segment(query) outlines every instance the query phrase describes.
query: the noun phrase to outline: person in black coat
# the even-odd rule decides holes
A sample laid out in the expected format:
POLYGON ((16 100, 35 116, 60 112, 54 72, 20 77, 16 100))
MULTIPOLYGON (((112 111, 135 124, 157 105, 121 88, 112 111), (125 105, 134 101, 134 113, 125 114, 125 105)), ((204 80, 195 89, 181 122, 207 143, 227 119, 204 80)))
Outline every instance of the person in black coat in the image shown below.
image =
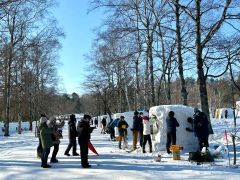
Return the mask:
POLYGON ((94 128, 91 128, 89 123, 91 119, 91 116, 86 114, 85 114, 83 118, 78 124, 77 128, 78 134, 78 141, 80 148, 81 160, 81 164, 83 168, 90 168, 91 166, 88 162, 88 144, 90 140, 90 135, 92 132, 94 128))
POLYGON ((101 122, 102 126, 102 129, 101 134, 105 134, 106 132, 106 128, 107 122, 105 117, 104 116, 101 122))
POLYGON ((95 127, 98 127, 98 120, 99 119, 95 118, 94 123, 95 123, 95 127))
POLYGON ((195 113, 193 117, 194 121, 194 133, 195 135, 198 139, 199 147, 199 151, 201 151, 203 147, 209 147, 208 138, 209 134, 208 125, 208 120, 206 115, 202 112, 196 108, 194 110, 195 113))
POLYGON ((138 134, 139 134, 141 123, 142 120, 138 111, 135 111, 134 114, 133 120, 133 124, 131 129, 132 131, 133 141, 132 150, 138 149, 137 148, 138 134))
POLYGON ((176 143, 176 127, 179 127, 179 124, 175 117, 174 118, 175 113, 172 111, 170 111, 166 120, 167 128, 167 141, 166 145, 167 153, 169 154, 171 153, 170 149, 170 145, 175 145, 176 143))
POLYGON ((72 155, 74 156, 78 156, 79 154, 77 152, 77 146, 76 139, 77 135, 76 124, 76 119, 74 114, 72 114, 71 116, 70 114, 70 119, 68 123, 68 132, 69 140, 69 144, 64 154, 64 155, 69 156, 70 156, 69 152, 72 147, 72 155))

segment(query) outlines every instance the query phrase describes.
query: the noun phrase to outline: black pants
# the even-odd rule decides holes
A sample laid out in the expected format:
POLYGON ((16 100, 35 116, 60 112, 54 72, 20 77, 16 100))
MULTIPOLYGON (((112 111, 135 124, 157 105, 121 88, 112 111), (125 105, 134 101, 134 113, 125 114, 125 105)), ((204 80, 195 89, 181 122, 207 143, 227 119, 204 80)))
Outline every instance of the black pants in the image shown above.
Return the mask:
POLYGON ((166 146, 167 152, 171 152, 170 151, 169 147, 170 149, 170 145, 175 145, 176 143, 176 133, 167 133, 167 141, 166 146))
POLYGON ((203 147, 209 147, 208 138, 208 136, 204 136, 206 137, 198 137, 199 149, 201 151, 203 147))
POLYGON ((37 155, 40 159, 42 156, 42 154, 43 150, 41 142, 41 138, 39 138, 39 143, 37 149, 37 155))
POLYGON ((50 148, 45 148, 47 149, 43 149, 42 156, 41 155, 42 166, 43 166, 47 165, 48 157, 48 156, 50 152, 50 148))
POLYGON ((88 161, 88 140, 79 140, 80 149, 81 159, 81 164, 83 167, 88 165, 89 164, 88 161))
POLYGON ((110 137, 111 139, 115 139, 115 132, 114 128, 110 128, 110 137))
POLYGON ((59 144, 54 144, 54 149, 53 150, 51 159, 54 160, 56 160, 56 158, 59 148, 59 144))
POLYGON ((143 151, 145 151, 145 148, 147 141, 149 145, 150 152, 152 152, 152 146, 151 135, 150 134, 148 135, 143 135, 143 151))
POLYGON ((76 149, 77 150, 76 138, 75 141, 73 138, 69 143, 69 144, 65 152, 65 155, 66 153, 67 155, 72 147, 72 154, 76 154, 77 153, 76 149))
POLYGON ((139 143, 142 148, 143 145, 143 140, 144 142, 143 135, 143 130, 140 130, 139 133, 139 143))

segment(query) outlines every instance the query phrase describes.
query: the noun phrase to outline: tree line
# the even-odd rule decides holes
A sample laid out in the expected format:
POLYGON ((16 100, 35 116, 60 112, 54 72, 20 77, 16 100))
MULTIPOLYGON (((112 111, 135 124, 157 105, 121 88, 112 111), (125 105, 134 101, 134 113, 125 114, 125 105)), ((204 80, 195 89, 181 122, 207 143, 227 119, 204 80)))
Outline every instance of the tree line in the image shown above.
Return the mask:
POLYGON ((97 37, 93 43, 92 49, 85 57, 91 62, 90 66, 93 71, 88 76, 84 86, 88 90, 88 95, 86 95, 95 106, 91 109, 96 114, 112 112, 120 112, 142 108, 147 109, 155 105, 168 104, 180 104, 200 107, 209 117, 210 115, 210 110, 225 106, 232 107, 235 101, 239 96, 240 85, 239 78, 239 53, 240 31, 239 22, 240 16, 239 12, 240 2, 229 0, 218 1, 212 0, 118 0, 114 1, 108 0, 92 0, 90 4, 89 12, 102 8, 106 16, 106 18, 97 32, 97 37))
POLYGON ((4 135, 9 137, 9 122, 17 120, 19 133, 21 133, 21 122, 27 119, 30 123, 30 130, 32 130, 32 122, 40 117, 40 114, 43 113, 49 116, 55 114, 79 112, 75 109, 80 98, 73 93, 72 96, 64 94, 59 94, 59 87, 58 89, 59 77, 56 71, 60 64, 58 60, 58 52, 61 47, 61 40, 64 36, 63 30, 58 26, 57 21, 51 12, 53 8, 57 6, 57 1, 53 0, 0 0, 0 112, 1 110, 0 120, 4 120, 4 135))

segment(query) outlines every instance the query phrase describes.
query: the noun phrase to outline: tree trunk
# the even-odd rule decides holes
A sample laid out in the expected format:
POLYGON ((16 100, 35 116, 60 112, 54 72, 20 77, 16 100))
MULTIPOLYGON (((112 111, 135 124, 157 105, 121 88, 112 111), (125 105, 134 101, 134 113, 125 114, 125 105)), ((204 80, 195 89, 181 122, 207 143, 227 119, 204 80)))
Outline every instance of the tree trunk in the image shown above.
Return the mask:
POLYGON ((187 105, 187 98, 188 94, 186 89, 186 85, 184 77, 183 68, 182 50, 182 42, 180 26, 180 17, 179 8, 180 10, 179 4, 179 0, 176 0, 175 3, 175 7, 176 25, 176 31, 177 47, 178 65, 179 76, 181 84, 181 91, 182 101, 183 105, 187 105))
POLYGON ((19 104, 18 109, 18 134, 21 134, 22 130, 21 123, 22 125, 22 115, 21 111, 22 107, 21 109, 22 101, 22 87, 20 84, 19 91, 19 99, 18 106, 19 104))
POLYGON ((128 96, 128 90, 126 82, 126 70, 124 67, 124 81, 125 95, 128 107, 128 111, 131 111, 131 108, 128 96))
POLYGON ((196 48, 196 56, 197 66, 197 70, 199 85, 200 98, 202 111, 207 115, 209 122, 209 133, 212 134, 213 134, 212 125, 211 127, 210 119, 209 108, 208 99, 206 82, 206 78, 204 74, 203 63, 202 54, 201 35, 201 20, 200 22, 201 14, 201 2, 202 1, 198 0, 196 2, 196 42, 195 41, 196 48))

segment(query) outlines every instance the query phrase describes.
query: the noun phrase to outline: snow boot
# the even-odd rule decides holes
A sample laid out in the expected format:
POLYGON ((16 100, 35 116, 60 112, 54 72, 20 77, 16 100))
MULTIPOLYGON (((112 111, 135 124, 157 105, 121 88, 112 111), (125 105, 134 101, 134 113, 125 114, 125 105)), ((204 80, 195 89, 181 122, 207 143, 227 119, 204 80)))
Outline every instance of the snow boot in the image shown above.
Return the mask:
POLYGON ((151 146, 149 152, 152 153, 152 148, 151 146))
POLYGON ((51 166, 47 164, 44 164, 40 166, 43 168, 51 168, 51 166))
POLYGON ((89 165, 82 165, 83 168, 91 168, 91 165, 87 164, 89 165))
POLYGON ((74 156, 79 156, 79 154, 75 152, 76 153, 71 154, 74 156))
POLYGON ((51 161, 49 162, 54 163, 58 163, 58 160, 56 159, 51 159, 51 161))
POLYGON ((70 154, 65 152, 64 155, 69 156, 70 156, 70 154))

